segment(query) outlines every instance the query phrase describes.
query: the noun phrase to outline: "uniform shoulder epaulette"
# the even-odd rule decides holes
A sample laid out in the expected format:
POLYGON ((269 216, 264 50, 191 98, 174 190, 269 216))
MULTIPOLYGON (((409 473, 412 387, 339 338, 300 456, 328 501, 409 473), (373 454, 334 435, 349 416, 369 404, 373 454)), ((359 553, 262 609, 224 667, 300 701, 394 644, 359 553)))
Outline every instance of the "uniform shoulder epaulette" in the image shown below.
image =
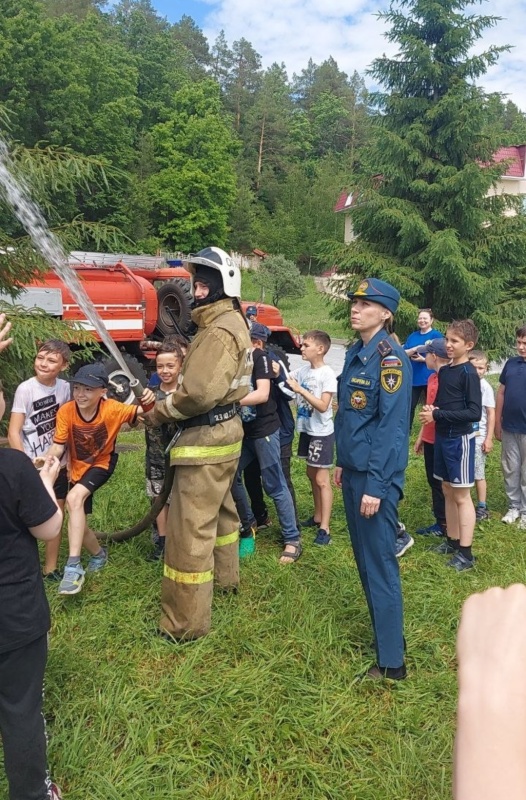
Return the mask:
POLYGON ((389 355, 393 352, 393 348, 391 344, 388 339, 384 339, 379 342, 377 346, 377 350, 381 357, 383 358, 389 355))

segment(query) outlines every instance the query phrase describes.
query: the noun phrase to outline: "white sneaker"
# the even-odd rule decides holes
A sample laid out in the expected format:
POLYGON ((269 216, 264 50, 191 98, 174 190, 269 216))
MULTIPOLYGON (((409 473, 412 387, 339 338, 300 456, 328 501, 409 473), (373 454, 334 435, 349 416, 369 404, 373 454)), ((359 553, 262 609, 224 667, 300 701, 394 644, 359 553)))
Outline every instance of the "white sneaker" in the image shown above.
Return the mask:
POLYGON ((520 520, 518 523, 518 529, 522 531, 526 531, 526 514, 521 514, 520 520))
POLYGON ((515 522, 519 519, 520 515, 519 510, 515 508, 510 508, 502 518, 501 521, 506 524, 511 524, 515 522))

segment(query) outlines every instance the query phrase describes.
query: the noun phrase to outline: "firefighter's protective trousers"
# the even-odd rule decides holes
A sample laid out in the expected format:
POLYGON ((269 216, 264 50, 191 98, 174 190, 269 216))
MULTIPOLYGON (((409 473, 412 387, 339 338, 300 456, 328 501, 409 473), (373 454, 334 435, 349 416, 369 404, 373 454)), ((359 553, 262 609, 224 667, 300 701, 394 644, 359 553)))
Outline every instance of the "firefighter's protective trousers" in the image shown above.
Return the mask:
POLYGON ((223 463, 195 466, 178 466, 175 471, 172 498, 169 511, 161 601, 162 607, 161 628, 178 639, 198 638, 207 634, 210 629, 213 585, 227 589, 237 587, 239 580, 239 564, 238 553, 239 521, 231 493, 231 485, 236 472, 237 461, 223 463))

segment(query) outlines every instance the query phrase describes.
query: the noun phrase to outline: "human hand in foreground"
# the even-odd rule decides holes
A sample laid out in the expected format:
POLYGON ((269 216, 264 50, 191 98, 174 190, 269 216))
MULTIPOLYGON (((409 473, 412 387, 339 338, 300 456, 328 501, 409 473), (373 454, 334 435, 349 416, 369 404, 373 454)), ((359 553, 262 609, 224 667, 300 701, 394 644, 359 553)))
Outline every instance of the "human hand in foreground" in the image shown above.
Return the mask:
POLYGON ((458 675, 459 693, 454 765, 454 800, 524 800, 526 793, 526 682, 524 678, 524 666, 526 662, 526 585, 515 584, 505 589, 495 587, 469 597, 463 606, 457 640, 458 675))
POLYGON ((341 489, 342 487, 342 476, 343 470, 341 467, 337 467, 334 469, 333 478, 335 486, 341 489))
POLYGON ((47 486, 52 487, 54 484, 60 470, 60 461, 56 456, 48 455, 48 456, 36 458, 33 463, 39 471, 41 479, 47 486))
POLYGON ((0 313, 0 352, 4 350, 13 342, 13 337, 7 338, 12 326, 11 322, 6 322, 6 317, 5 313, 0 313))

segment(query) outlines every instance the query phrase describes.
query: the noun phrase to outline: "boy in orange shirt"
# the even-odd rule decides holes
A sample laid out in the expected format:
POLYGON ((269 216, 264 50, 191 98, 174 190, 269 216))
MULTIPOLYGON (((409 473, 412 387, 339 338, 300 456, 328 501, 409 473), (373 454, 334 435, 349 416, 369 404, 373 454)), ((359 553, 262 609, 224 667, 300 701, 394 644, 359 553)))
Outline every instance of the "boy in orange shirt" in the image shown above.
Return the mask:
MULTIPOLYGON (((88 528, 86 518, 92 511, 92 500, 94 492, 108 481, 114 471, 118 457, 115 451, 115 441, 123 423, 135 424, 138 414, 144 412, 140 406, 129 406, 105 397, 109 382, 102 364, 95 363, 81 367, 72 380, 73 400, 63 405, 57 415, 54 442, 47 454, 60 458, 67 447, 70 465, 70 489, 66 498, 66 506, 69 513, 68 530, 69 554, 58 594, 71 595, 79 593, 86 577, 80 558, 83 544, 91 555, 87 567, 88 572, 98 571, 104 567, 107 561, 107 551, 101 547, 94 533, 88 528)), ((143 404, 148 405, 155 400, 153 392, 147 388, 141 398, 143 404)))

